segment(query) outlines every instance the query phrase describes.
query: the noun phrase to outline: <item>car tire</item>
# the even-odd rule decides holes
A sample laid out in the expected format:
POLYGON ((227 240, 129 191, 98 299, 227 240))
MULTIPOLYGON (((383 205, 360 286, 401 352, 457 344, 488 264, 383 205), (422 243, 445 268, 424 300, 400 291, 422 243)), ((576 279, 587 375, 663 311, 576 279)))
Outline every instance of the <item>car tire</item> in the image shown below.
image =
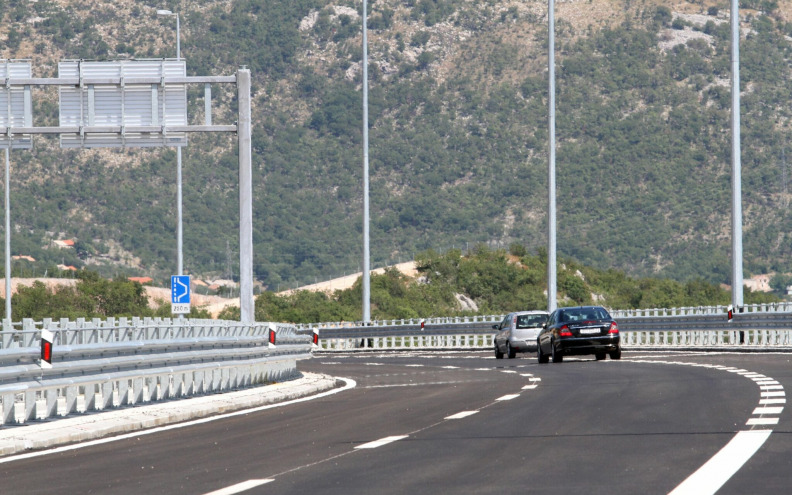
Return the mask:
POLYGON ((555 346, 554 342, 551 342, 551 354, 553 363, 559 363, 563 362, 563 355, 560 351, 556 350, 556 346, 555 346))
POLYGON ((509 359, 514 359, 516 356, 516 351, 511 347, 510 343, 507 343, 506 351, 509 359))
POLYGON ((611 359, 614 360, 619 360, 621 357, 621 350, 619 347, 619 349, 612 351, 609 354, 611 359))
POLYGON ((541 364, 545 364, 549 362, 549 356, 543 353, 542 350, 541 346, 537 341, 537 354, 538 362, 541 364))
POLYGON ((598 352, 594 354, 597 361, 602 360, 604 360, 606 357, 606 352, 598 352))
POLYGON ((495 356, 496 359, 503 359, 503 354, 499 349, 498 345, 496 344, 494 344, 494 348, 495 356))

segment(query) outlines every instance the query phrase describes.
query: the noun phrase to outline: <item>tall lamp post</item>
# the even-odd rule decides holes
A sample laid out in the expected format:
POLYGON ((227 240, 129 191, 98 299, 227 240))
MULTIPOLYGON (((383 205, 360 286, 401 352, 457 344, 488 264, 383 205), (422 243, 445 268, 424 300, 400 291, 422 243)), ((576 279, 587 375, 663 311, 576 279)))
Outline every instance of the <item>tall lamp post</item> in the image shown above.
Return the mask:
POLYGON ((730 17, 731 23, 731 80, 732 96, 731 109, 732 117, 731 121, 732 127, 732 304, 737 311, 742 311, 743 303, 743 269, 742 260, 743 256, 742 237, 741 178, 741 148, 740 125, 740 98, 739 65, 739 0, 732 0, 730 17))
MULTIPOLYGON (((183 233, 182 194, 182 148, 180 144, 177 147, 177 275, 183 275, 183 233)), ((157 15, 162 16, 174 16, 176 19, 176 42, 177 60, 181 61, 180 52, 180 23, 179 14, 168 10, 157 10, 157 15)), ((180 313, 179 318, 184 318, 180 313)))
POLYGON ((367 1, 363 0, 363 11, 362 21, 363 31, 362 35, 363 53, 363 132, 364 150, 363 179, 364 196, 363 201, 363 237, 364 245, 362 283, 363 296, 362 307, 362 317, 364 325, 370 323, 370 254, 369 221, 369 157, 368 134, 368 64, 367 41, 367 1))
POLYGON ((547 290, 547 309, 550 313, 555 310, 557 305, 557 277, 556 254, 556 150, 555 121, 555 61, 554 10, 554 0, 548 0, 548 68, 549 76, 548 99, 548 122, 549 138, 548 173, 548 241, 547 264, 548 281, 547 290))

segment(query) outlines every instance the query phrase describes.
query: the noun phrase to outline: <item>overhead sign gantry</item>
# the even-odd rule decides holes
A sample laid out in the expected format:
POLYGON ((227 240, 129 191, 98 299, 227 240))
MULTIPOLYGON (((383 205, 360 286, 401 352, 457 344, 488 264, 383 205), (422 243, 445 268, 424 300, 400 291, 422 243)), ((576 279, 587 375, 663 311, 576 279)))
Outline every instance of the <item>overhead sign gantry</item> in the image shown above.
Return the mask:
POLYGON ((29 60, 0 60, 0 77, 6 82, 0 89, 0 147, 6 150, 5 198, 6 224, 6 311, 4 327, 11 325, 10 286, 10 212, 9 189, 10 149, 31 149, 34 134, 58 134, 63 148, 184 146, 187 142, 187 134, 193 132, 237 132, 239 148, 240 230, 240 296, 241 322, 254 322, 252 250, 252 175, 250 71, 242 66, 234 76, 186 76, 185 60, 155 59, 151 60, 89 61, 65 60, 58 64, 58 78, 34 78, 29 60), (238 122, 228 125, 213 125, 211 114, 211 84, 236 83, 238 100, 238 122), (59 126, 34 126, 32 87, 58 86, 59 90, 59 126), (187 84, 205 84, 205 125, 189 125, 187 117, 187 84))

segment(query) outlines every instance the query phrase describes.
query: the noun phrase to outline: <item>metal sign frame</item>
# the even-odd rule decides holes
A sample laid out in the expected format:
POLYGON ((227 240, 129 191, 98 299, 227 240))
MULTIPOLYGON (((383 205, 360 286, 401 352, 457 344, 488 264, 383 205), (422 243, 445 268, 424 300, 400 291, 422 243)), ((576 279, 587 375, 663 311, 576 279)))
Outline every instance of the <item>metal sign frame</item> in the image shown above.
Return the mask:
MULTIPOLYGON (((5 138, 0 135, 0 148, 6 148, 6 178, 9 169, 8 148, 31 148, 34 134, 57 134, 61 136, 61 143, 99 146, 114 139, 123 146, 176 146, 186 141, 186 132, 236 132, 238 137, 240 214, 240 321, 254 323, 253 277, 252 254, 252 158, 251 135, 251 71, 243 66, 232 76, 184 76, 183 61, 169 59, 160 62, 161 68, 175 66, 179 74, 173 75, 173 69, 163 70, 155 75, 147 72, 135 73, 136 65, 133 61, 113 62, 117 67, 128 66, 130 71, 119 70, 114 74, 93 74, 80 69, 76 75, 67 75, 67 69, 74 70, 74 64, 85 69, 88 63, 80 61, 63 61, 63 73, 56 78, 31 78, 30 62, 0 60, 0 66, 5 68, 5 95, 11 95, 10 102, 13 113, 7 113, 4 121, 0 110, 0 130, 4 130, 5 138), (58 126, 35 126, 33 122, 31 89, 35 86, 58 86, 61 90, 61 96, 68 101, 76 91, 78 106, 88 111, 75 120, 69 111, 61 110, 61 117, 70 117, 58 126), (167 111, 171 87, 179 94, 187 84, 205 84, 205 125, 189 125, 186 116, 186 100, 184 106, 184 118, 172 117, 167 111), (211 117, 211 84, 233 83, 237 86, 238 109, 238 121, 230 125, 213 125, 211 117), (145 112, 136 111, 128 115, 124 110, 125 94, 131 87, 137 90, 148 87, 149 95, 148 120, 145 112), (106 88, 109 96, 117 98, 122 109, 121 115, 98 119, 96 90, 106 88), (18 94, 22 95, 22 112, 18 114, 18 94), (89 106, 93 97, 93 115, 89 106)), ((6 293, 10 294, 10 271, 8 179, 6 179, 6 293)), ((11 328, 10 297, 6 297, 4 328, 11 328)), ((150 65, 152 61, 140 61, 150 65)))
POLYGON ((120 126, 121 132, 96 132, 77 135, 61 134, 61 148, 184 146, 188 143, 184 132, 169 132, 168 126, 187 125, 187 97, 185 84, 165 83, 167 77, 186 77, 186 66, 184 60, 159 59, 155 60, 128 60, 104 62, 96 62, 77 60, 60 62, 58 68, 60 78, 78 77, 81 81, 78 86, 59 86, 60 122, 61 127, 78 125, 84 129, 89 126, 120 126), (84 82, 99 79, 116 77, 120 78, 120 84, 98 84, 84 82), (154 132, 130 132, 129 127, 148 126, 159 129, 154 132), (155 83, 130 83, 130 79, 151 78, 160 79, 155 83))

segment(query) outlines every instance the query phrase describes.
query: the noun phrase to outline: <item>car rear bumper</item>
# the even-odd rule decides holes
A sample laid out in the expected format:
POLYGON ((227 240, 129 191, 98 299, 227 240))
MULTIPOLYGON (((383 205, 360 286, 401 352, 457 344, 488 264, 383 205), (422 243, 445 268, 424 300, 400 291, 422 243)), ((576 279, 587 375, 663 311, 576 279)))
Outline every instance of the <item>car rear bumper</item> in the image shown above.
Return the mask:
POLYGON ((585 337, 567 337, 556 341, 556 350, 561 352, 566 355, 585 354, 592 354, 602 352, 617 351, 620 347, 620 335, 609 334, 605 336, 585 337))
POLYGON ((516 350, 518 352, 533 352, 537 350, 537 345, 535 337, 534 339, 529 341, 516 339, 510 339, 509 343, 512 349, 516 350))

